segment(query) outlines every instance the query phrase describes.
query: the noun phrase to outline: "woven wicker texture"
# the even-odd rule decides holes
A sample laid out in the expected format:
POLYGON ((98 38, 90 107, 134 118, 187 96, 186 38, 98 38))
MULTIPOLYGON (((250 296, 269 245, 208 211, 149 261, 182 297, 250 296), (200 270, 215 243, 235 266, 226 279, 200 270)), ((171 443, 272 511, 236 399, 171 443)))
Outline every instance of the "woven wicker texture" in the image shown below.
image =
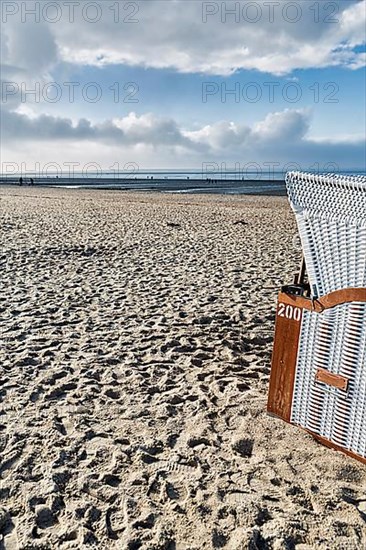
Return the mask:
MULTIPOLYGON (((292 421, 361 456, 366 457, 366 303, 353 302, 337 306, 321 313, 304 311, 301 329, 292 406, 292 421), (315 377, 318 367, 343 376, 350 381, 347 392, 316 381, 315 377)), ((287 175, 286 180, 289 198, 297 220, 313 297, 322 296, 336 290, 352 287, 366 287, 366 177, 331 175, 320 176, 293 172, 287 175)))
POLYGON ((297 362, 291 421, 304 427, 362 456, 366 456, 366 308, 364 303, 355 302, 337 306, 320 314, 314 312, 304 311, 297 362), (345 377, 349 380, 348 392, 340 390, 315 381, 316 370, 322 368, 345 377))
POLYGON ((317 175, 295 172, 289 172, 286 177, 287 189, 290 203, 295 213, 299 228, 311 289, 314 296, 321 296, 336 290, 351 287, 366 287, 366 176, 317 175))

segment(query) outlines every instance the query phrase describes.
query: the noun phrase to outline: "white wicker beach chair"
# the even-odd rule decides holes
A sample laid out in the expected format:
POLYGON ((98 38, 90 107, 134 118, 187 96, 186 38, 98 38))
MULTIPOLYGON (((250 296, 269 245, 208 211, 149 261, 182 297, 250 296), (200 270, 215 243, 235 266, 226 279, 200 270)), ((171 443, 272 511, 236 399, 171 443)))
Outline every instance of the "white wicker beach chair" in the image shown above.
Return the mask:
POLYGON ((289 199, 297 220, 309 282, 310 296, 306 298, 298 287, 299 295, 295 296, 292 290, 280 294, 277 315, 275 345, 273 357, 268 410, 286 420, 307 429, 325 443, 366 461, 366 176, 314 175, 291 171, 286 178, 289 199))

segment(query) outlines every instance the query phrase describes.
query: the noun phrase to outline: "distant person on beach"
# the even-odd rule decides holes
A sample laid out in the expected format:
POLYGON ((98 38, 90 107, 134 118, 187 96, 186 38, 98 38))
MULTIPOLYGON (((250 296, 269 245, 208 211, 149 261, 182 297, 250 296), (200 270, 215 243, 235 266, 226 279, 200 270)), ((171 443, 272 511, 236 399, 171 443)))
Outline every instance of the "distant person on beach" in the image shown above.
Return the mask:
POLYGON ((19 186, 22 186, 23 184, 23 179, 21 176, 19 179, 19 186))
POLYGON ((32 186, 34 185, 34 179, 32 178, 30 178, 30 182, 29 185, 32 186))

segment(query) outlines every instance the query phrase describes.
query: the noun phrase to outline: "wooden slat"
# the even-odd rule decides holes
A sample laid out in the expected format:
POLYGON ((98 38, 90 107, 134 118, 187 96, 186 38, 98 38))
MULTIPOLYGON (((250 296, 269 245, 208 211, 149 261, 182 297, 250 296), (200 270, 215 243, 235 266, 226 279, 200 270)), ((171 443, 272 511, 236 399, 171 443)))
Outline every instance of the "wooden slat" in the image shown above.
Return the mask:
POLYGON ((325 384, 342 390, 347 392, 349 381, 346 377, 336 374, 330 372, 322 368, 318 368, 315 377, 317 381, 325 384))
POLYGON ((288 422, 290 422, 297 356, 302 316, 302 310, 298 310, 300 317, 295 316, 297 320, 285 316, 283 306, 285 303, 281 298, 283 294, 280 294, 277 311, 274 348, 273 350, 269 392, 268 399, 267 409, 269 413, 279 417, 288 422))
POLYGON ((338 290, 321 297, 314 300, 301 296, 291 295, 284 292, 280 292, 279 299, 284 303, 319 313, 323 311, 344 303, 357 302, 366 302, 366 288, 348 288, 346 289, 338 290))

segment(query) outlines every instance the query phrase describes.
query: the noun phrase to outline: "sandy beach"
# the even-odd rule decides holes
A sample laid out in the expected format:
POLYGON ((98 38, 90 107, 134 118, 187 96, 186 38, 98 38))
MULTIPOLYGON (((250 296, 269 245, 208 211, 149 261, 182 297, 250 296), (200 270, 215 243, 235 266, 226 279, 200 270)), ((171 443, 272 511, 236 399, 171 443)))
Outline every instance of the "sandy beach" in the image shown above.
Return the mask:
POLYGON ((0 549, 69 549, 86 548, 144 550, 258 549, 289 550, 356 550, 366 548, 366 466, 318 444, 307 434, 265 414, 277 292, 283 284, 291 281, 300 259, 295 221, 286 198, 158 194, 36 188, 4 187, 0 189, 1 229, 1 288, 0 443, 0 549))

